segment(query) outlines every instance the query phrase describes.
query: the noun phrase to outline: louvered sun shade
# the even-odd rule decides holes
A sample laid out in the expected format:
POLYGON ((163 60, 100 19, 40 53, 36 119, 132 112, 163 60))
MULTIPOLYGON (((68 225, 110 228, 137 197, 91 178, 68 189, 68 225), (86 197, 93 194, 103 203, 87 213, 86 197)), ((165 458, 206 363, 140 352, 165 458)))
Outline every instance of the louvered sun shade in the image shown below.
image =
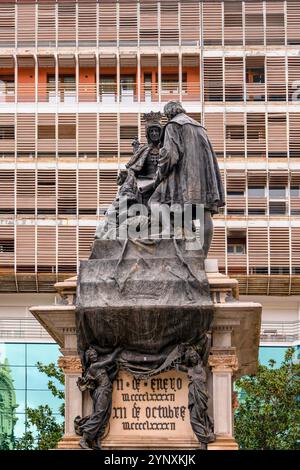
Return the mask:
POLYGON ((58 115, 58 139, 57 144, 59 153, 70 152, 76 152, 76 114, 67 113, 63 114, 62 113, 58 115))
POLYGON ((90 220, 90 218, 96 218, 97 213, 98 199, 98 170, 94 169, 80 169, 78 172, 78 210, 79 216, 88 216, 90 220))
POLYGON ((300 99, 299 83, 300 75, 300 58, 298 57, 288 57, 288 100, 291 101, 299 101, 300 99))
POLYGON ((121 46, 136 45, 138 41, 138 3, 134 1, 128 1, 124 0, 119 3, 119 45, 121 46))
POLYGON ((266 154, 266 125, 265 120, 266 118, 264 113, 247 113, 247 154, 248 158, 252 157, 257 158, 265 158, 266 154))
POLYGON ((158 31, 158 3, 155 1, 150 1, 146 0, 140 2, 140 30, 139 28, 140 45, 157 45, 159 36, 158 31))
MULTIPOLYGON (((267 171, 256 171, 252 170, 248 172, 247 176, 248 188, 248 216, 258 216, 267 214, 267 208, 268 201, 266 192, 267 180, 267 171)), ((249 252, 250 254, 250 247, 249 252)))
MULTIPOLYGON (((14 234, 14 226, 8 226, 0 225, 0 272, 4 269, 6 273, 9 269, 9 271, 13 271, 14 267, 15 245, 14 234)), ((0 281, 1 279, 1 273, 0 275, 0 281)), ((0 290, 1 292, 1 286, 0 290)), ((1 285, 1 281, 0 284, 1 285)))
POLYGON ((263 6, 262 2, 255 1, 253 2, 244 2, 245 14, 245 46, 260 45, 264 45, 264 27, 263 6))
POLYGON ((225 58, 225 101, 243 101, 244 95, 244 67, 243 58, 225 58))
POLYGON ((53 47, 56 45, 56 3, 39 3, 38 8, 37 31, 37 41, 40 46, 53 47))
POLYGON ((99 21, 99 45, 102 46, 108 45, 112 46, 116 45, 117 41, 117 2, 99 2, 98 7, 99 11, 98 15, 99 21))
POLYGON ((230 1, 223 2, 224 8, 224 45, 239 45, 243 43, 243 15, 242 8, 243 6, 242 2, 230 1))
POLYGON ((17 41, 18 47, 33 47, 35 44, 35 3, 18 2, 17 28, 17 41))
POLYGON ((1 47, 15 47, 15 18, 16 14, 15 11, 16 7, 14 3, 2 3, 1 1, 0 8, 0 43, 1 47))
POLYGON ((200 15, 201 3, 199 2, 188 1, 180 3, 180 25, 181 45, 200 45, 200 27, 201 19, 200 15))
POLYGON ((77 212, 77 177, 76 170, 58 170, 58 202, 57 200, 58 208, 58 214, 68 216, 66 215, 71 215, 76 216, 77 212))
POLYGON ((203 66, 204 70, 204 101, 223 101, 223 58, 204 58, 203 66))
POLYGON ((92 155, 96 156, 97 152, 97 113, 78 113, 78 149, 79 153, 83 156, 92 156, 92 155))
POLYGON ((226 129, 226 157, 240 157, 244 155, 245 149, 245 134, 244 115, 241 113, 228 113, 225 115, 226 129))
POLYGON ((223 157, 224 153, 224 113, 205 113, 205 120, 204 124, 206 128, 211 142, 215 152, 219 157, 223 157))
POLYGON ((226 200, 227 214, 229 215, 233 213, 236 214, 244 215, 246 211, 246 200, 245 196, 246 184, 246 176, 244 171, 234 170, 229 171, 231 172, 227 172, 226 183, 227 196, 226 200))
POLYGON ((99 195, 100 193, 99 199, 100 213, 106 210, 112 202, 116 196, 117 192, 117 185, 116 181, 117 177, 117 169, 107 170, 100 170, 99 175, 99 182, 100 190, 99 195))
MULTIPOLYGON (((290 212, 291 216, 300 215, 300 172, 299 170, 295 170, 290 172, 290 212)), ((300 266, 300 263, 297 265, 300 266)))
POLYGON ((134 113, 122 113, 120 116, 120 156, 129 159, 132 155, 132 142, 135 137, 138 137, 138 115, 134 113))
POLYGON ((56 169, 39 169, 37 173, 37 214, 40 216, 55 216, 56 214, 57 193, 56 190, 56 169))
POLYGON ((35 114, 29 113, 23 114, 19 113, 17 117, 17 130, 16 134, 17 142, 17 148, 18 156, 34 156, 35 150, 35 139, 36 125, 35 114))
POLYGON ((299 28, 300 20, 300 7, 299 3, 292 0, 289 0, 286 2, 287 6, 287 45, 300 44, 300 32, 299 28))
POLYGON ((76 46, 76 2, 58 2, 57 9, 58 7, 58 46, 76 46))
POLYGON ((288 149, 287 146, 287 128, 286 113, 268 113, 268 154, 269 158, 276 157, 282 157, 286 158, 288 149))
POLYGON ((40 112, 37 117, 38 117, 37 148, 38 152, 44 154, 48 153, 53 154, 56 150, 56 119, 55 114, 51 113, 45 114, 40 112))
POLYGON ((222 7, 222 2, 203 2, 203 37, 204 45, 210 46, 211 45, 222 45, 222 24, 223 20, 222 7))
POLYGON ((78 253, 79 261, 81 260, 85 260, 89 258, 91 251, 92 244, 95 232, 95 227, 83 227, 79 226, 79 231, 78 235, 79 239, 78 253))
POLYGON ((14 170, 8 170, 4 169, 0 171, 0 215, 14 214, 15 200, 15 174, 14 170))
POLYGON ((0 117, 0 128, 2 136, 0 140, 0 152, 4 154, 6 152, 14 152, 15 146, 15 128, 14 115, 12 114, 2 114, 1 112, 0 117))
POLYGON ((78 46, 82 46, 87 47, 92 46, 96 46, 97 42, 97 2, 88 1, 86 2, 78 2, 78 46))
POLYGON ((118 121, 117 114, 113 113, 109 114, 100 113, 98 118, 99 120, 99 154, 100 160, 109 158, 112 159, 116 159, 118 156, 118 121))
POLYGON ((17 173, 16 187, 17 201, 17 214, 35 214, 35 210, 36 184, 36 174, 34 170, 23 170, 19 169, 17 173))
POLYGON ((267 81, 267 85, 268 101, 286 101, 286 74, 285 57, 267 57, 266 62, 267 81))
POLYGON ((284 2, 281 2, 268 0, 265 4, 266 6, 266 45, 285 45, 285 21, 284 6, 284 2))
POLYGON ((161 45, 171 45, 178 44, 179 40, 179 25, 178 6, 178 2, 175 0, 162 0, 160 3, 160 41, 161 45))
POLYGON ((289 144, 290 158, 300 158, 300 131, 299 133, 300 125, 300 114, 298 113, 290 113, 289 116, 289 144))
POLYGON ((77 226, 65 226, 63 225, 58 227, 58 273, 76 273, 77 267, 77 226))

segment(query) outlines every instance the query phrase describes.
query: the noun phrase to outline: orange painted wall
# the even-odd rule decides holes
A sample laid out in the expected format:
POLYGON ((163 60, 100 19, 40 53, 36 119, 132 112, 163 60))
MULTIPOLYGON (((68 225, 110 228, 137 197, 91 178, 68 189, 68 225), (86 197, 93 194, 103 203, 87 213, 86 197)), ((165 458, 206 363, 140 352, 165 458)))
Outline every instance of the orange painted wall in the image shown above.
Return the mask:
MULTIPOLYGON (((21 102, 27 99, 30 101, 34 99, 35 77, 35 73, 34 68, 20 68, 18 71, 19 98, 21 102)), ((81 67, 79 70, 79 85, 80 93, 89 93, 91 99, 96 82, 96 77, 95 68, 91 67, 81 67), (83 85, 93 85, 85 89, 83 85)), ((199 68, 195 67, 185 67, 182 72, 187 74, 187 91, 192 93, 199 88, 199 83, 200 79, 199 68)), ((47 101, 47 76, 50 74, 55 75, 55 69, 45 68, 40 68, 38 73, 39 93, 39 98, 43 101, 47 101)), ((151 73, 152 78, 153 94, 157 89, 157 68, 149 67, 141 67, 141 88, 143 91, 144 79, 144 73, 151 73)), ((131 75, 135 76, 136 84, 138 77, 137 67, 125 68, 122 67, 120 71, 121 76, 131 75)), ((116 77, 116 67, 100 68, 100 81, 102 76, 106 76, 110 75, 116 77)), ((75 75, 75 68, 60 68, 58 72, 62 75, 75 75)), ((179 69, 175 67, 164 68, 163 73, 177 74, 179 69)), ((0 80, 2 75, 14 75, 14 69, 1 69, 0 80)))

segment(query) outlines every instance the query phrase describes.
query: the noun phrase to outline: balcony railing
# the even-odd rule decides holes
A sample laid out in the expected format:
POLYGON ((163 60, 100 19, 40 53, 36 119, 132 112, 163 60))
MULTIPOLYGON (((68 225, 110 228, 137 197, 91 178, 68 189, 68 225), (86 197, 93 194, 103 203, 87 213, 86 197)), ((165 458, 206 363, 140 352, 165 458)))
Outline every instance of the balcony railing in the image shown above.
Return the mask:
POLYGON ((261 326, 261 331, 260 338, 261 342, 268 342, 272 343, 277 342, 288 342, 292 343, 300 340, 300 321, 287 321, 285 322, 263 322, 261 326))
MULTIPOLYGON (((141 102, 164 102, 170 100, 201 101, 201 86, 200 82, 176 82, 161 82, 160 90, 158 83, 120 83, 118 92, 118 86, 116 82, 100 82, 98 93, 96 83, 79 84, 77 87, 75 83, 59 83, 56 88, 55 83, 39 84, 36 91, 35 84, 9 83, 0 89, 0 103, 23 102, 48 102, 53 104, 62 102, 66 103, 81 102, 126 102, 131 103, 139 101, 139 94, 141 102)), ((300 102, 300 92, 292 88, 290 83, 287 91, 286 84, 280 83, 265 84, 261 83, 250 83, 224 84, 220 82, 211 82, 204 80, 204 101, 209 102, 222 102, 226 101, 233 102, 300 102)))

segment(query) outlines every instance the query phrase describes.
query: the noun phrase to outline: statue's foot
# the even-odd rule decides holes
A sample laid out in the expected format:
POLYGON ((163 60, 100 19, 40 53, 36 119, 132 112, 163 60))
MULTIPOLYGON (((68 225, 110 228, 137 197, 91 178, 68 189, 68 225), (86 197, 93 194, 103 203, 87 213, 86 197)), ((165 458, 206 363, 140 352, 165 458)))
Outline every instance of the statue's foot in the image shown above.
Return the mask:
POLYGON ((82 438, 79 442, 80 447, 85 450, 92 450, 92 449, 89 445, 87 441, 88 440, 83 439, 82 438))
POLYGON ((207 444, 205 443, 200 442, 199 444, 199 448, 197 449, 202 450, 207 450, 207 444))

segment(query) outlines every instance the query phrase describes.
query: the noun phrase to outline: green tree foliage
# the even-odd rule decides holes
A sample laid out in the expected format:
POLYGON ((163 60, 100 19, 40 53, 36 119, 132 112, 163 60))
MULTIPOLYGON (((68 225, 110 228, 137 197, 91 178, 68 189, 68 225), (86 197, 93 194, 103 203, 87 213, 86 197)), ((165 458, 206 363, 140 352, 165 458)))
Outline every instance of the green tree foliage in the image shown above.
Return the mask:
POLYGON ((280 367, 276 368, 276 361, 270 359, 268 367, 259 364, 257 376, 244 376, 235 383, 241 392, 243 397, 235 414, 235 437, 241 449, 276 450, 300 449, 300 364, 293 360, 294 351, 291 347, 286 353, 284 360, 280 367))
MULTIPOLYGON (((48 405, 41 405, 35 409, 27 408, 27 430, 21 438, 16 440, 14 448, 18 450, 46 450, 55 448, 58 442, 62 438, 64 425, 57 422, 56 418, 48 405)), ((54 396, 64 400, 64 392, 55 383, 52 379, 56 379, 60 384, 64 384, 64 376, 62 371, 53 363, 46 365, 40 363, 36 364, 40 372, 45 373, 49 378, 48 387, 54 396)), ((60 407, 60 412, 63 417, 64 415, 64 402, 60 407)))

